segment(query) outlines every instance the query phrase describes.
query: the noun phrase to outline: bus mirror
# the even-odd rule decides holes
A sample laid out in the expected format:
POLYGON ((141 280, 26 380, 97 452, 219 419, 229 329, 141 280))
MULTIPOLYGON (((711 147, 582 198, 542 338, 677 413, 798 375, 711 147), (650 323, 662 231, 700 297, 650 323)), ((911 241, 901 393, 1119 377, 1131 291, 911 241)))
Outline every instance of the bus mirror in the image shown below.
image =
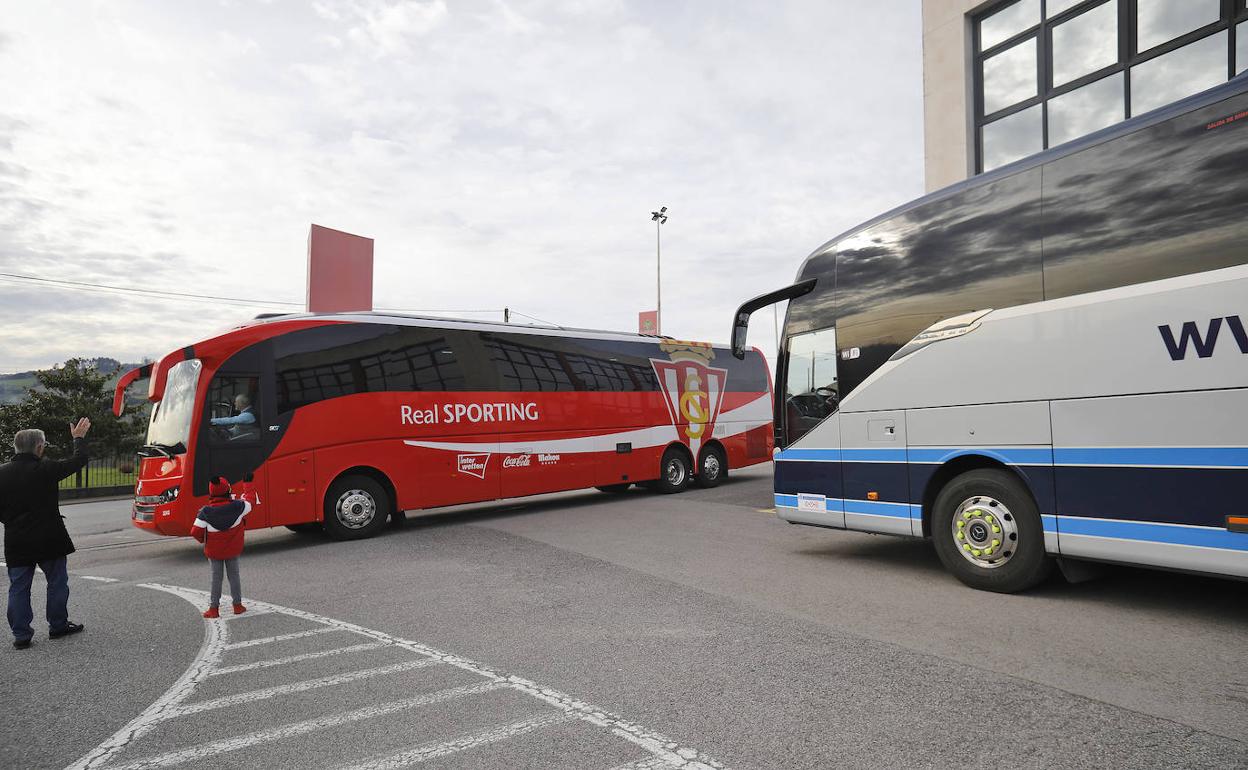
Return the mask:
POLYGON ((734 318, 733 327, 730 336, 732 348, 732 354, 739 359, 744 359, 746 351, 746 342, 748 331, 749 317, 757 310, 784 300, 790 300, 808 293, 813 290, 817 280, 812 278, 804 280, 787 287, 758 296, 746 302, 739 307, 734 318))
POLYGON ((126 389, 132 384, 138 380, 150 377, 152 368, 152 364, 148 364, 132 370, 123 375, 119 380, 116 386, 113 400, 112 409, 115 416, 120 417, 124 408, 124 399, 126 389))

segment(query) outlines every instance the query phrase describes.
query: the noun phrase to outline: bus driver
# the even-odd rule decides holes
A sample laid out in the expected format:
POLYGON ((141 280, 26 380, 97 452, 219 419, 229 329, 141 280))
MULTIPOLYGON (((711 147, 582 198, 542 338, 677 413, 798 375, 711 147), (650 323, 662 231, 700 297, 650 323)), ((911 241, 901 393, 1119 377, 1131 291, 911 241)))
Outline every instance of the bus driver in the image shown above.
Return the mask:
POLYGON ((230 417, 213 417, 210 422, 212 426, 222 426, 227 429, 231 438, 239 438, 257 435, 258 431, 255 426, 257 421, 252 406, 250 396, 240 393, 235 398, 234 402, 236 414, 230 417))

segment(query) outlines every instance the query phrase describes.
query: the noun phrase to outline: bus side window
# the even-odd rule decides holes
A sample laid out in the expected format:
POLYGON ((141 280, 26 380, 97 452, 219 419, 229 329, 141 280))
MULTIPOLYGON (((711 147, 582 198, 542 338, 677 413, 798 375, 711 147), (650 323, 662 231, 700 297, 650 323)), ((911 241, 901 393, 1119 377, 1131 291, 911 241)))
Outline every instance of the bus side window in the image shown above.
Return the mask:
POLYGON ((785 444, 791 444, 839 408, 839 390, 837 378, 837 352, 835 327, 789 337, 787 341, 787 372, 784 395, 785 444))
POLYGON ((260 437, 259 406, 257 401, 259 392, 259 378, 255 376, 245 376, 224 375, 213 378, 206 401, 208 412, 207 417, 210 421, 210 436, 214 444, 231 444, 258 441, 260 437))

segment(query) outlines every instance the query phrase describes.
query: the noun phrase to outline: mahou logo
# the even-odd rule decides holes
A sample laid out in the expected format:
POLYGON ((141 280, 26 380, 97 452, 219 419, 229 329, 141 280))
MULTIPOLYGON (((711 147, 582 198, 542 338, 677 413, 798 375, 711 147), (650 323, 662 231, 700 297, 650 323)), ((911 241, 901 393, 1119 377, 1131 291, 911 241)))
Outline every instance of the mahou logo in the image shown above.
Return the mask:
POLYGON ((670 355, 671 360, 649 359, 658 378, 673 425, 677 426, 682 438, 696 458, 702 443, 712 435, 714 425, 722 407, 728 370, 707 366, 716 354, 709 345, 697 343, 669 341, 661 344, 659 348, 670 355))
POLYGON ((477 453, 473 454, 459 454, 457 458, 458 472, 481 479, 485 478, 487 466, 490 457, 490 453, 477 453))

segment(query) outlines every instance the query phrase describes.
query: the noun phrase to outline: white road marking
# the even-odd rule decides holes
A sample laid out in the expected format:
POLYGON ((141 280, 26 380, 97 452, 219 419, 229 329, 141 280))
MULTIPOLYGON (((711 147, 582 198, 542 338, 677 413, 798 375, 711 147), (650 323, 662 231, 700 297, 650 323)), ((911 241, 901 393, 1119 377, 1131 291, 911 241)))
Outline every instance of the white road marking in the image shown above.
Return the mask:
POLYGON ((107 583, 112 583, 121 582, 117 579, 109 578, 105 577, 91 576, 81 576, 80 575, 81 579, 100 582, 107 583))
MULTIPOLYGON (((220 673, 280 664, 274 661, 219 668, 226 650, 335 630, 348 632, 373 640, 367 644, 277 659, 283 663, 351 651, 391 646, 421 656, 408 664, 412 669, 443 662, 483 678, 486 682, 392 703, 382 704, 170 751, 109 768, 113 770, 140 770, 207 758, 261 743, 314 732, 320 728, 392 713, 471 694, 507 688, 529 695, 561 711, 548 718, 537 717, 446 743, 417 747, 402 753, 416 761, 441 755, 438 751, 458 751, 499 740, 561 721, 580 720, 607 730, 610 734, 644 748, 653 758, 622 766, 631 770, 721 770, 724 766, 694 749, 680 745, 661 734, 568 695, 523 678, 498 672, 471 660, 372 629, 296 609, 255 601, 246 615, 275 613, 317 624, 318 628, 227 645, 227 624, 205 621, 205 642, 188 669, 165 694, 124 727, 68 769, 102 768, 133 742, 166 721, 187 714, 337 683, 377 673, 377 669, 331 676, 184 705, 196 686, 208 677, 220 673)), ((140 584, 136 586, 173 594, 198 607, 207 599, 207 591, 160 584, 140 584)), ((380 757, 372 762, 395 761, 394 757, 380 757)))
POLYGON ((232 643, 226 645, 226 650, 232 650, 282 641, 336 631, 339 629, 328 627, 323 627, 314 629, 232 643))
MULTIPOLYGON (((221 624, 205 623, 205 639, 199 651, 186 671, 161 697, 113 735, 71 766, 66 770, 85 770, 102 767, 117 753, 168 718, 168 714, 190 695, 194 688, 220 659, 225 647, 225 629, 221 624)), ((180 596, 196 605, 200 600, 196 594, 185 589, 163 586, 157 589, 180 596)), ((156 587, 141 583, 140 587, 156 587)))
POLYGON ((218 668, 210 672, 208 676, 218 676, 256 669, 266 668, 341 654, 377 649, 388 645, 381 643, 365 643, 339 648, 331 649, 238 665, 218 668))
POLYGON ((302 692, 325 687, 338 685, 369 678, 408 671, 435 665, 437 661, 427 660, 414 660, 386 666, 343 673, 221 697, 216 699, 191 703, 180 706, 168 714, 166 718, 173 718, 215 709, 222 708, 265 699, 281 695, 302 692))
POLYGON ((576 716, 558 712, 548 712, 472 735, 445 742, 425 745, 387 756, 368 760, 350 766, 343 770, 396 770, 418 763, 464 751, 483 745, 504 740, 546 727, 577 720, 576 716))
MULTIPOLYGON (((222 614, 219 619, 223 621, 233 621, 241 618, 252 617, 269 614, 274 611, 266 608, 258 608, 254 606, 248 606, 246 613, 236 614, 232 613, 226 614, 222 614)), ((207 596, 207 592, 203 593, 207 596)))
POLYGON ((679 765, 674 765, 664 759, 657 757, 651 757, 628 763, 611 768, 611 770, 666 770, 679 767, 679 765))
POLYGON ((197 745, 182 749, 148 757, 115 767, 110 770, 147 770, 200 760, 266 743, 342 725, 348 723, 382 716, 450 700, 500 689, 502 685, 496 682, 483 682, 478 684, 447 689, 403 700, 369 706, 349 712, 330 715, 197 745))

